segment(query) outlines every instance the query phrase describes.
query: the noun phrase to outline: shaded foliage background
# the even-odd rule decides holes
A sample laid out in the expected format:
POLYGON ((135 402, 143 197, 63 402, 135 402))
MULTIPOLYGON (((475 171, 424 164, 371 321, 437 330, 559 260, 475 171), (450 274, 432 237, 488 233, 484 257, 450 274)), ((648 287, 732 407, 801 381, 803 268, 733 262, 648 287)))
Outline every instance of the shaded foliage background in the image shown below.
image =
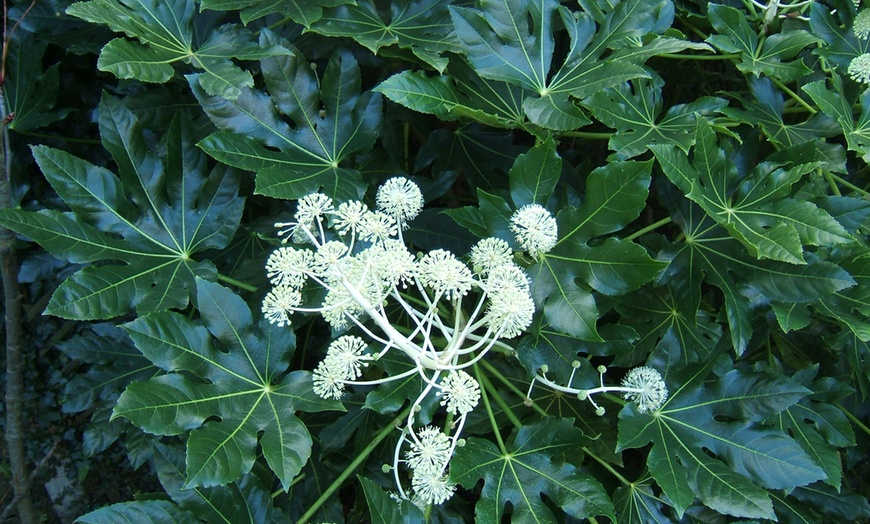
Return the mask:
MULTIPOLYGON (((5 147, 12 205, 0 213, 0 224, 16 232, 23 302, 25 447, 37 513, 47 520, 191 522, 588 522, 867 521, 868 426, 870 379, 870 285, 868 147, 870 139, 870 92, 846 73, 852 60, 870 50, 852 27, 865 4, 842 0, 757 4, 748 1, 626 0, 533 1, 367 0, 44 0, 6 2, 4 54, 5 147), (449 471, 460 488, 449 504, 425 510, 389 499, 392 476, 384 474, 412 388, 356 389, 339 403, 323 401, 310 390, 311 374, 333 333, 319 318, 295 318, 292 332, 259 319, 259 305, 268 288, 263 262, 277 242, 272 224, 291 215, 296 198, 320 190, 338 201, 372 197, 375 186, 394 175, 409 176, 422 187, 428 206, 405 236, 417 251, 446 247, 461 255, 481 236, 509 239, 508 218, 523 204, 539 203, 558 216, 559 244, 540 259, 524 257, 538 311, 529 332, 474 368, 485 395, 449 471), (538 387, 524 403, 531 377, 546 365, 550 379, 566 384, 577 359, 576 388, 597 386, 596 365, 607 365, 613 384, 632 366, 646 364, 662 371, 671 393, 666 406, 651 416, 612 396, 602 418, 585 402, 538 387), (62 466, 81 489, 63 515, 41 487, 62 466)), ((24 481, 1 469, 0 498, 8 505, 24 481)))

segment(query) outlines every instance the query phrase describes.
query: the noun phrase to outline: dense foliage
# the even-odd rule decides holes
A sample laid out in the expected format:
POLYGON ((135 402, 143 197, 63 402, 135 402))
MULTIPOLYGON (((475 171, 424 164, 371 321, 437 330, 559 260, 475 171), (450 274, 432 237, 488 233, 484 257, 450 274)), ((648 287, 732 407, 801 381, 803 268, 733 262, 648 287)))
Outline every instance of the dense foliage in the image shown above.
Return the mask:
POLYGON ((4 48, 7 162, 15 205, 0 211, 0 225, 17 233, 26 316, 28 459, 34 466, 46 452, 92 464, 123 449, 133 481, 129 493, 95 499, 78 522, 727 522, 856 522, 869 520, 870 349, 870 10, 862 0, 715 0, 392 0, 41 0, 10 2, 4 48))

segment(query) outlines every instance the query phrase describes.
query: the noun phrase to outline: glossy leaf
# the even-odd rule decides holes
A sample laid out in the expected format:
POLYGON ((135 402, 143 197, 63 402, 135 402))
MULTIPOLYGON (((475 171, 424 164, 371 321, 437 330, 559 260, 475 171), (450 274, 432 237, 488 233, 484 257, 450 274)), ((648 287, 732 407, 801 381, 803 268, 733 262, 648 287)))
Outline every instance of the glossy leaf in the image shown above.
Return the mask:
POLYGON ((105 24, 114 31, 123 33, 134 41, 122 37, 111 41, 102 49, 98 63, 101 70, 110 72, 123 79, 135 78, 144 82, 165 83, 174 76, 173 63, 184 62, 203 72, 199 82, 208 94, 234 99, 240 95, 242 86, 250 87, 254 85, 251 74, 232 63, 231 59, 253 60, 291 52, 276 45, 261 46, 255 41, 253 33, 240 26, 224 25, 203 36, 198 35, 193 24, 196 8, 194 0, 90 0, 74 4, 67 9, 67 13, 92 23, 105 24))
POLYGON ((340 36, 352 38, 375 54, 379 54, 383 48, 393 46, 409 51, 419 60, 440 72, 446 68, 449 59, 442 55, 447 52, 458 52, 459 48, 448 8, 452 0, 401 0, 391 3, 388 11, 380 11, 374 0, 361 0, 325 10, 322 17, 310 29, 323 35, 336 37, 340 36))
POLYGON ((26 32, 20 32, 15 39, 9 40, 6 58, 5 80, 2 86, 3 93, 9 110, 15 117, 8 126, 12 130, 25 131, 41 127, 61 119, 70 113, 71 109, 55 108, 59 93, 59 64, 52 65, 43 71, 42 60, 47 47, 47 42, 35 40, 33 34, 26 32))
POLYGON ((750 174, 741 174, 733 163, 728 162, 724 151, 718 146, 715 134, 706 123, 698 121, 698 139, 691 163, 686 155, 670 145, 650 146, 668 178, 691 200, 699 204, 709 216, 725 228, 738 240, 745 245, 753 256, 797 264, 806 263, 803 253, 803 245, 833 245, 852 241, 853 237, 827 213, 810 202, 789 198, 790 188, 815 166, 811 164, 786 165, 761 163, 750 174))
MULTIPOLYGON (((198 146, 220 161, 239 168, 257 172, 256 192, 278 198, 295 199, 320 190, 338 201, 360 198, 365 190, 360 173, 352 167, 346 167, 356 154, 369 150, 377 137, 381 120, 381 97, 371 92, 360 93, 361 85, 359 66, 350 53, 336 53, 329 62, 320 83, 299 50, 289 47, 295 53, 291 56, 275 56, 261 61, 269 95, 256 89, 244 89, 237 99, 208 96, 192 78, 191 86, 200 103, 219 131, 202 140, 198 146), (291 119, 293 127, 284 120, 285 115, 291 119)), ((260 36, 264 45, 290 45, 265 29, 260 36)))
POLYGON ((193 147, 193 130, 180 117, 175 119, 167 137, 168 150, 165 159, 147 147, 139 121, 115 98, 105 95, 100 110, 100 124, 104 144, 118 162, 120 178, 105 169, 61 151, 44 146, 33 146, 33 153, 44 174, 72 212, 7 210, 0 214, 0 223, 35 240, 57 256, 73 262, 110 262, 85 267, 66 280, 53 295, 47 313, 72 319, 112 318, 135 310, 142 314, 165 309, 186 307, 196 277, 214 278, 215 268, 209 261, 198 262, 193 257, 204 250, 224 248, 237 229, 244 202, 238 195, 238 183, 234 171, 218 166, 209 172, 205 157, 193 147))
POLYGON ((696 122, 699 117, 710 117, 728 103, 724 99, 713 97, 702 97, 688 104, 678 104, 670 108, 662 115, 663 110, 661 96, 663 81, 657 78, 652 80, 640 79, 598 92, 583 101, 583 105, 588 108, 594 117, 608 126, 617 130, 608 143, 609 148, 615 152, 617 158, 628 159, 644 153, 648 144, 674 144, 686 153, 694 143, 696 122))
POLYGON ((742 72, 775 77, 785 82, 793 81, 806 75, 811 71, 800 58, 794 59, 806 47, 819 42, 818 38, 811 33, 803 30, 792 30, 768 36, 761 41, 749 24, 745 13, 733 7, 710 3, 708 10, 708 17, 713 26, 719 34, 708 38, 707 42, 724 52, 733 53, 740 53, 741 61, 737 66, 742 72))
POLYGON ((641 415, 631 403, 620 412, 618 450, 654 444, 646 462, 652 476, 671 500, 678 515, 682 515, 696 495, 706 505, 724 514, 747 518, 773 518, 773 505, 764 488, 788 489, 809 484, 824 477, 824 473, 795 441, 784 433, 761 426, 758 421, 781 412, 808 394, 808 390, 784 377, 771 374, 750 373, 733 370, 710 384, 701 382, 701 373, 692 378, 683 376, 659 412, 641 415))
POLYGON ((307 27, 321 18, 324 8, 335 7, 342 4, 352 3, 352 0, 202 0, 200 4, 200 10, 240 11, 240 17, 245 25, 271 14, 280 14, 288 17, 295 22, 307 27))
POLYGON ((484 10, 461 7, 451 7, 456 34, 470 63, 481 77, 523 88, 524 93, 522 105, 525 116, 535 125, 550 129, 570 131, 589 122, 573 101, 630 79, 649 76, 639 65, 650 55, 637 54, 633 59, 617 60, 604 56, 608 50, 624 47, 624 43, 653 32, 674 14, 670 3, 651 0, 618 3, 599 21, 584 12, 571 12, 554 1, 532 2, 516 0, 509 2, 488 4, 484 10), (559 67, 554 64, 554 31, 566 28, 571 40, 568 53, 559 67))
POLYGON ((663 200, 676 211, 675 219, 690 241, 667 249, 671 261, 665 278, 677 274, 686 279, 692 303, 698 303, 703 281, 718 287, 724 299, 724 307, 733 345, 738 355, 744 351, 752 334, 752 314, 748 297, 740 291, 747 287, 758 290, 777 302, 805 304, 811 303, 829 294, 853 286, 856 282, 845 270, 830 262, 808 255, 806 265, 800 265, 755 259, 747 255, 745 248, 698 207, 669 199, 680 198, 672 194, 663 200))
POLYGON ((96 510, 78 518, 75 522, 82 524, 115 524, 119 522, 135 522, 145 524, 197 524, 201 521, 191 513, 168 501, 158 500, 142 500, 142 501, 119 503, 96 510))
POLYGON ((450 479, 467 487, 475 485, 480 478, 484 479, 482 495, 475 508, 475 517, 478 522, 501 522, 504 516, 507 502, 513 506, 512 520, 517 522, 530 521, 545 523, 557 523, 555 514, 540 499, 544 494, 568 515, 578 519, 599 515, 614 517, 612 503, 600 483, 567 461, 568 456, 575 458, 584 440, 582 432, 572 426, 571 419, 543 419, 513 432, 505 444, 505 453, 499 450, 494 443, 486 439, 471 437, 465 446, 458 449, 451 463, 450 479))
POLYGON ((826 137, 833 136, 839 133, 837 126, 827 114, 816 114, 801 122, 795 123, 785 115, 783 95, 778 92, 770 80, 764 78, 760 79, 752 79, 749 84, 750 91, 754 97, 754 101, 742 100, 743 109, 730 107, 722 108, 721 112, 740 122, 760 126, 762 130, 770 141, 785 147, 798 146, 815 140, 819 137, 826 137))
POLYGON ((802 88, 820 108, 824 113, 839 124, 849 149, 858 153, 866 160, 870 158, 870 92, 865 91, 858 100, 861 108, 861 113, 856 119, 853 113, 852 105, 847 100, 841 88, 836 88, 832 91, 826 88, 823 82, 814 82, 806 85, 802 88))
POLYGON ((197 302, 204 326, 176 313, 166 312, 144 316, 124 326, 144 356, 170 373, 144 382, 132 383, 119 400, 113 416, 126 418, 147 432, 160 435, 175 435, 190 431, 187 447, 185 488, 226 484, 250 471, 256 455, 258 441, 267 462, 286 490, 310 455, 311 439, 305 426, 295 414, 296 410, 313 411, 340 409, 339 402, 323 400, 314 393, 310 371, 296 371, 285 375, 287 359, 295 344, 292 331, 262 321, 255 327, 248 306, 237 296, 219 285, 197 280, 197 302), (192 373, 197 379, 188 376, 180 371, 192 373), (207 419, 220 416, 220 421, 207 419))

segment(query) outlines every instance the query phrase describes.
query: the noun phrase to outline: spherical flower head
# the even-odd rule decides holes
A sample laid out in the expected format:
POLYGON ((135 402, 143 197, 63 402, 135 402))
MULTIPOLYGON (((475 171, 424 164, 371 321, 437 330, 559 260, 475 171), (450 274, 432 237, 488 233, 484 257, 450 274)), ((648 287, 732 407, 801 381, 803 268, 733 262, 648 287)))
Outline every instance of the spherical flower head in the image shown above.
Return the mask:
POLYGON ((517 241, 523 249, 536 257, 551 250, 557 242, 557 223, 552 214, 545 208, 537 204, 530 204, 524 206, 514 213, 511 219, 510 229, 514 234, 517 241))
POLYGON ((528 290, 506 288, 491 295, 486 318, 487 325, 494 331, 498 333, 500 338, 514 338, 526 330, 531 324, 535 309, 534 302, 528 290))
POLYGON ((867 39, 870 34, 870 9, 863 9, 856 16, 853 23, 853 29, 856 37, 863 40, 867 39))
POLYGON ((388 239, 387 241, 377 244, 368 250, 368 259, 374 276, 382 282, 388 289, 402 284, 406 285, 411 282, 416 274, 417 260, 402 242, 396 239, 388 239))
POLYGON ((309 224, 318 220, 334 211, 332 199, 326 195, 319 193, 313 193, 299 199, 297 203, 297 210, 295 214, 296 221, 302 224, 309 224))
POLYGON ((356 200, 352 200, 339 205, 333 216, 333 225, 337 233, 344 235, 347 231, 354 231, 359 228, 365 216, 369 211, 365 204, 356 200))
POLYGON ((312 271, 318 275, 328 275, 336 271, 341 271, 343 260, 348 251, 348 247, 344 243, 337 241, 329 241, 320 246, 314 255, 312 265, 312 271))
POLYGON ((855 81, 861 83, 870 84, 870 53, 864 53, 852 59, 847 70, 848 75, 855 81))
POLYGON ((424 504, 432 504, 439 505, 451 498, 455 490, 455 485, 449 483, 445 474, 426 471, 422 472, 415 471, 412 480, 412 488, 415 493, 415 498, 420 500, 424 504))
POLYGON ((339 399, 343 396, 345 388, 344 382, 346 377, 341 365, 327 357, 324 361, 320 362, 313 373, 313 389, 316 394, 322 398, 327 399, 339 399))
POLYGON ((345 329, 349 324, 349 318, 361 315, 363 311, 358 304, 354 302, 349 293, 341 289, 334 288, 328 291, 321 307, 322 311, 322 316, 330 325, 334 329, 338 331, 345 329))
POLYGON ((420 260, 417 267, 418 277, 424 286, 431 288, 437 294, 441 294, 449 300, 455 299, 468 293, 474 284, 473 276, 470 270, 449 251, 439 249, 431 251, 420 260))
POLYGON ((411 448, 406 454, 407 465, 416 472, 431 471, 441 475, 450 458, 451 445, 449 437, 442 432, 438 427, 426 426, 417 432, 418 443, 411 439, 411 448))
POLYGON ((522 268, 512 262, 501 265, 492 269, 485 281, 487 292, 491 294, 495 294, 509 290, 523 290, 527 291, 530 289, 528 276, 522 268))
POLYGON ((312 252, 306 249, 299 249, 288 247, 281 247, 272 253, 266 263, 266 271, 271 283, 276 286, 287 286, 297 288, 301 287, 307 277, 307 274, 311 273, 313 265, 313 256, 312 252))
POLYGON ((372 361, 372 356, 363 354, 367 347, 367 345, 364 340, 356 336, 342 336, 331 343, 327 351, 327 358, 331 364, 339 367, 344 376, 344 380, 352 380, 360 377, 361 373, 361 367, 368 366, 368 361, 372 361))
POLYGON ((293 287, 285 285, 279 285, 272 289, 265 297, 262 304, 262 311, 266 319, 272 324, 276 324, 280 327, 290 324, 289 316, 293 309, 300 304, 302 299, 300 291, 293 287))
POLYGON ((480 275, 486 275, 495 268, 511 263, 512 256, 512 252, 508 243, 498 238, 490 237, 481 240, 471 248, 470 259, 474 273, 480 275))
POLYGON ((442 396, 441 406, 446 406, 448 412, 454 415, 465 415, 475 408, 480 398, 480 390, 477 381, 464 371, 460 370, 458 371, 452 371, 441 381, 439 395, 442 396))
POLYGON ((394 218, 402 229, 407 229, 409 221, 416 217, 423 208, 424 200, 420 188, 413 182, 403 177, 395 177, 386 181, 377 191, 376 202, 377 209, 394 218))
POLYGON ((376 211, 366 213, 361 222, 359 232, 361 239, 374 243, 385 241, 398 235, 398 229, 395 219, 384 213, 376 211))
POLYGON ((632 369, 621 382, 623 387, 638 390, 633 392, 624 392, 624 399, 635 402, 638 412, 643 413, 653 412, 661 408, 667 398, 668 392, 665 382, 658 371, 650 367, 644 366, 632 369))

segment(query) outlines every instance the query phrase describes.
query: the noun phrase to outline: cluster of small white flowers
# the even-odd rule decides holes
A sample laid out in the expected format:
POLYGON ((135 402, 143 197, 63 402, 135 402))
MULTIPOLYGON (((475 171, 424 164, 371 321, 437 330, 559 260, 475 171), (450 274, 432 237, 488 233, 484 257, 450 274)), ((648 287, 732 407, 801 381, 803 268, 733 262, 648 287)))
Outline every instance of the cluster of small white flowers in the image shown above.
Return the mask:
POLYGON ((847 73, 854 81, 867 84, 870 84, 870 53, 864 53, 852 59, 847 69, 847 73))
MULTIPOLYGON (((353 200, 336 205, 328 196, 317 193, 299 199, 293 221, 275 224, 284 244, 273 252, 266 263, 266 273, 273 287, 262 303, 263 316, 277 326, 290 325, 293 314, 319 314, 337 331, 353 330, 363 336, 344 334, 333 341, 313 373, 313 391, 324 399, 342 399, 349 386, 375 385, 419 374, 426 385, 412 406, 405 430, 397 445, 393 464, 399 496, 407 499, 398 471, 400 462, 411 470, 412 501, 421 504, 439 504, 450 498, 456 488, 448 482, 448 464, 469 413, 478 405, 481 395, 480 385, 466 370, 495 347, 507 348, 500 340, 518 336, 531 325, 535 310, 527 273, 515 263, 512 247, 504 239, 484 238, 473 247, 465 262, 447 250, 437 249, 415 256, 407 248, 402 235, 425 205, 418 186, 404 177, 389 179, 377 192, 373 211, 362 202, 353 200), (435 426, 414 429, 414 414, 430 392, 440 397, 440 405, 454 417, 451 437, 435 426), (373 378, 363 370, 393 349, 405 354, 415 367, 400 375, 373 378), (411 446, 403 461, 400 451, 404 443, 411 446), (399 319, 406 327, 401 329, 392 324, 399 319)), ((528 205, 516 212, 509 225, 518 245, 537 259, 556 244, 556 220, 542 205, 528 205)))
POLYGON ((537 258, 542 254, 550 251, 557 244, 557 222, 551 213, 539 204, 528 204, 519 209, 511 218, 510 230, 514 233, 518 242, 524 250, 528 251, 533 257, 537 258))
POLYGON ((860 39, 865 40, 870 36, 870 9, 862 9, 856 16, 853 23, 853 28, 855 36, 860 39))

